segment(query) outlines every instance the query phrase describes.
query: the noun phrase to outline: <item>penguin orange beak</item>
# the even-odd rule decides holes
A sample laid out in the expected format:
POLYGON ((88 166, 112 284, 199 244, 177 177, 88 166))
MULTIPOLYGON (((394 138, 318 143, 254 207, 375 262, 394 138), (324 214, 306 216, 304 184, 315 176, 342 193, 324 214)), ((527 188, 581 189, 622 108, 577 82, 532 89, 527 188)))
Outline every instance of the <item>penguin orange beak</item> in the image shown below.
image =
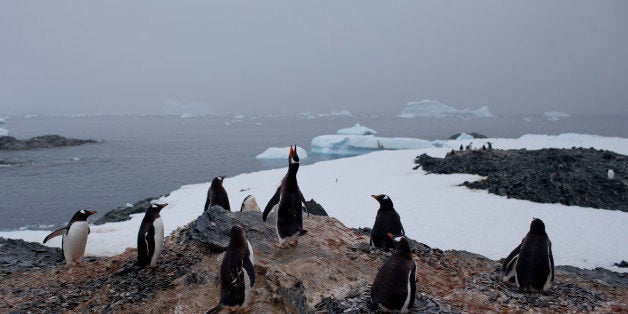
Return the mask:
POLYGON ((371 197, 377 200, 379 200, 379 196, 377 195, 371 195, 371 197))
POLYGON ((95 211, 87 211, 88 216, 89 215, 92 215, 98 213, 95 211))
POLYGON ((167 204, 169 203, 164 203, 166 204, 162 204, 161 207, 163 208, 169 205, 167 204))
POLYGON ((294 155, 295 151, 293 148, 293 146, 290 146, 290 150, 289 157, 292 157, 294 155))
POLYGON ((387 233, 387 234, 390 239, 394 239, 394 235, 391 233, 387 233))

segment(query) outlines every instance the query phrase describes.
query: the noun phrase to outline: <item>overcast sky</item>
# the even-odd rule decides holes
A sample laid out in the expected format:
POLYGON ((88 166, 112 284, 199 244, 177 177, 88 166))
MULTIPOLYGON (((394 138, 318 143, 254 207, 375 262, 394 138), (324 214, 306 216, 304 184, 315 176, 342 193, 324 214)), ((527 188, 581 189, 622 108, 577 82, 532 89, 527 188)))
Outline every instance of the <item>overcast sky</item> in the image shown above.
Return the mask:
POLYGON ((9 0, 0 2, 0 113, 161 113, 180 110, 204 112, 327 112, 346 108, 353 112, 400 112, 406 102, 415 100, 436 99, 457 108, 487 106, 496 114, 524 114, 555 110, 576 114, 628 114, 628 1, 320 1, 103 1, 28 1, 9 0))

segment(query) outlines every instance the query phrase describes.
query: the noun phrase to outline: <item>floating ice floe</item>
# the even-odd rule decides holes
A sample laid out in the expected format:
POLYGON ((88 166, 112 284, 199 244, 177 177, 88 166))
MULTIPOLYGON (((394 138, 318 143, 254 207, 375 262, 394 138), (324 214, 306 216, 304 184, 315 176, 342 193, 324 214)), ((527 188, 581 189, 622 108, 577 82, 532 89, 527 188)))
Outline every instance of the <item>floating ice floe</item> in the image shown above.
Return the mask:
POLYGON ((398 117, 409 118, 460 118, 464 119, 494 117, 490 112, 487 106, 483 106, 478 109, 458 109, 445 105, 437 100, 423 100, 419 102, 409 102, 398 117))
POLYGON ((391 138, 377 137, 369 135, 322 135, 314 138, 311 142, 313 153, 323 154, 344 155, 357 155, 379 150, 419 149, 432 147, 432 143, 426 140, 410 138, 391 138))
POLYGON ((333 111, 332 110, 331 115, 336 116, 351 116, 352 114, 351 112, 345 109, 343 110, 337 111, 333 111))
MULTIPOLYGON (((255 157, 258 159, 287 159, 290 151, 290 147, 270 147, 260 154, 255 157)), ((308 158, 306 150, 300 147, 297 147, 297 153, 300 159, 308 158)))
POLYGON ((337 134, 344 135, 373 135, 377 133, 376 131, 365 126, 363 126, 356 122, 355 126, 348 128, 341 129, 337 131, 337 134))
POLYGON ((567 118, 571 115, 563 112, 554 111, 550 111, 552 112, 544 112, 544 116, 547 120, 552 121, 557 121, 561 118, 567 118))
POLYGON ((9 135, 9 131, 3 128, 0 128, 0 136, 7 136, 9 135))

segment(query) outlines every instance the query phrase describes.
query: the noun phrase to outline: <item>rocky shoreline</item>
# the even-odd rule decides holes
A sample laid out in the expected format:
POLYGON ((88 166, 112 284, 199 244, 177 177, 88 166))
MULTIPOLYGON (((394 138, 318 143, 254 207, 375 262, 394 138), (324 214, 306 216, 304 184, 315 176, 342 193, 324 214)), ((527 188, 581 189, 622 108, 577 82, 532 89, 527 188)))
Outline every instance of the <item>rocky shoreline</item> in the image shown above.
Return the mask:
POLYGON ((11 151, 20 150, 26 150, 48 148, 58 147, 77 146, 92 143, 98 143, 98 141, 91 139, 80 139, 68 138, 58 135, 42 135, 44 136, 39 136, 28 139, 20 140, 10 136, 0 136, 0 150, 7 150, 11 151))
POLYGON ((490 150, 452 151, 444 158, 437 158, 422 154, 415 159, 417 166, 429 173, 446 174, 461 173, 476 174, 487 178, 472 182, 464 182, 463 185, 473 189, 484 189, 494 194, 541 203, 559 203, 568 205, 606 209, 628 211, 628 156, 602 150, 579 148, 570 149, 512 150, 490 150))
MULTIPOLYGON (((369 301, 370 285, 379 267, 391 253, 369 248, 369 229, 350 229, 332 217, 310 215, 304 219, 304 226, 310 233, 300 238, 298 247, 281 250, 275 247, 276 237, 273 223, 263 223, 259 212, 229 212, 215 206, 186 226, 179 228, 168 237, 157 269, 140 269, 135 266, 136 250, 128 249, 123 254, 106 258, 86 258, 82 267, 66 267, 60 260, 60 250, 16 240, 0 240, 0 312, 184 312, 203 312, 215 305, 219 297, 218 271, 228 240, 229 229, 234 223, 243 226, 255 250, 257 280, 253 290, 251 311, 255 313, 270 312, 308 313, 323 312, 372 313, 369 301)), ((626 275, 601 269, 585 270, 572 267, 557 267, 556 287, 547 293, 524 293, 497 280, 500 262, 463 251, 445 251, 412 241, 413 254, 418 266, 417 299, 411 313, 439 313, 524 311, 543 312, 597 312, 628 311, 628 279, 626 275)))

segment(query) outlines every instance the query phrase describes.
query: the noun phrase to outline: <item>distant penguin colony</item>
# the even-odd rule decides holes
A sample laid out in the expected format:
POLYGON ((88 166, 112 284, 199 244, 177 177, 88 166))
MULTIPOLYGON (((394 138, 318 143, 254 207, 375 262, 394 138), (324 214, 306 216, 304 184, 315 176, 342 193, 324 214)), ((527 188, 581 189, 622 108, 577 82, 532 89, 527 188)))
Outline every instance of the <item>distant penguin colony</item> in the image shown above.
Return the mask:
POLYGON ((386 249, 390 249, 394 248, 394 244, 393 239, 388 236, 389 233, 404 236, 405 234, 399 215, 393 207, 393 203, 389 196, 382 194, 380 195, 370 195, 378 202, 380 206, 377 212, 374 224, 371 233, 371 237, 370 244, 378 248, 386 249))
POLYGON ((221 265, 220 274, 221 292, 220 303, 206 313, 217 313, 225 307, 229 307, 229 311, 232 312, 241 309, 245 312, 249 311, 248 305, 251 297, 251 290, 255 282, 254 261, 254 255, 251 244, 246 237, 244 229, 238 225, 234 225, 230 231, 230 238, 228 246, 221 265))
POLYGON ((229 199, 226 191, 223 186, 223 181, 227 176, 218 176, 213 179, 210 186, 208 190, 206 202, 204 208, 205 212, 209 208, 217 205, 221 206, 224 210, 230 210, 229 199))
POLYGON ((395 311, 406 313, 414 303, 416 291, 416 272, 417 268, 416 261, 413 259, 408 241, 404 236, 395 236, 389 232, 388 237, 395 242, 395 251, 391 257, 385 262, 379 270, 371 287, 371 295, 372 303, 376 309, 388 312, 395 311))
POLYGON ((137 260, 137 264, 142 267, 149 266, 155 266, 163 247, 164 235, 164 227, 160 212, 160 211, 169 204, 152 204, 146 212, 139 229, 137 241, 138 256, 137 260))
POLYGON ((283 248, 285 243, 294 246, 298 243, 298 237, 307 233, 303 228, 303 219, 302 210, 305 200, 302 193, 299 188, 296 176, 299 168, 299 158, 295 147, 290 146, 289 163, 288 171, 275 193, 266 206, 263 213, 263 221, 266 221, 269 213, 277 204, 277 214, 276 229, 279 241, 278 247, 283 248))
POLYGON ((44 243, 57 236, 62 235, 62 250, 66 264, 70 266, 80 264, 79 260, 84 254, 88 235, 90 231, 87 221, 88 217, 97 213, 93 211, 79 210, 72 217, 66 227, 57 230, 49 234, 43 241, 44 243))
POLYGON ((503 282, 510 282, 514 279, 517 286, 522 289, 537 291, 546 291, 552 287, 554 280, 554 263, 551 246, 551 242, 545 231, 545 226, 542 220, 534 218, 530 226, 530 230, 523 240, 521 244, 512 251, 503 263, 500 276, 503 282))

